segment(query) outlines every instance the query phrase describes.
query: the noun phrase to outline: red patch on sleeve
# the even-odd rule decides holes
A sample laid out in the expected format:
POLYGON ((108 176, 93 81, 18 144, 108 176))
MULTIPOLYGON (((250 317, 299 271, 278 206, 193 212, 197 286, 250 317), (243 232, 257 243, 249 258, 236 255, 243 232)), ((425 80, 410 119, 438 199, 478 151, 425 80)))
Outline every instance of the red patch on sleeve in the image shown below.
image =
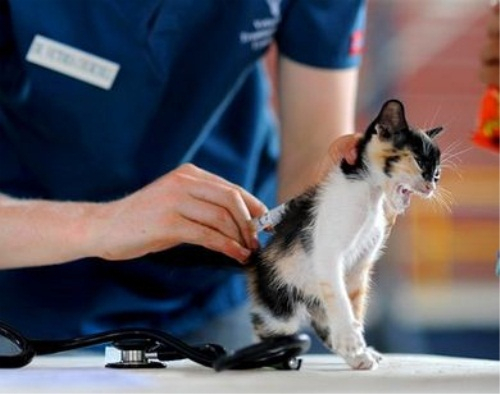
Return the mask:
POLYGON ((358 29, 351 34, 350 41, 350 45, 349 54, 352 56, 358 55, 362 54, 364 46, 364 34, 363 30, 359 29, 358 29))

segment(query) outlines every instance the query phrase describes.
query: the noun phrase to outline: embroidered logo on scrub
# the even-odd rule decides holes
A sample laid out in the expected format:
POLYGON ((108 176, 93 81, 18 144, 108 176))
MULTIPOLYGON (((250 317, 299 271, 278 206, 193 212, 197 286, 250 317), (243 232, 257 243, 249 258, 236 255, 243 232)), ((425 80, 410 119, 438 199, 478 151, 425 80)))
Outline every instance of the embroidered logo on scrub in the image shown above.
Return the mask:
POLYGON ((253 29, 252 31, 242 31, 240 34, 240 42, 243 44, 248 44, 254 50, 259 50, 266 47, 271 44, 274 34, 281 19, 281 8, 280 10, 281 0, 265 0, 268 6, 271 17, 260 19, 254 19, 252 23, 253 29))
POLYGON ((26 60, 32 63, 74 78, 106 90, 109 90, 112 86, 119 70, 120 66, 116 63, 61 43, 40 35, 36 35, 30 47, 26 56, 26 60))

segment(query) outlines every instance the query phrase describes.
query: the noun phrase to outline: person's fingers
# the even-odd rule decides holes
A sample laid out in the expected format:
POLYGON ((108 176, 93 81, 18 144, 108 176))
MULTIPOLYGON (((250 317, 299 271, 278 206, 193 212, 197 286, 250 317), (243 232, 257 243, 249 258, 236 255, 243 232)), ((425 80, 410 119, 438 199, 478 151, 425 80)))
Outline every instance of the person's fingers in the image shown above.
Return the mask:
POLYGON ((330 145, 329 150, 329 155, 333 163, 339 164, 343 158, 350 164, 353 164, 356 160, 357 156, 356 147, 358 142, 361 137, 361 134, 350 134, 342 136, 337 139, 330 145))
POLYGON ((490 40, 483 48, 481 52, 481 59, 482 63, 488 64, 493 63, 497 63, 498 65, 499 57, 499 40, 497 39, 495 40, 490 40))
POLYGON ((338 166, 343 158, 350 164, 354 164, 357 158, 357 153, 356 146, 362 135, 357 133, 341 136, 332 142, 328 148, 328 152, 322 159, 318 161, 313 172, 314 183, 320 183, 331 170, 333 166, 338 166))
POLYGON ((232 188, 236 189, 241 195, 252 217, 256 217, 261 215, 267 211, 267 207, 258 199, 250 193, 241 187, 228 181, 227 180, 212 173, 206 171, 202 169, 191 164, 186 164, 182 166, 187 173, 192 175, 206 180, 220 183, 232 188))
POLYGON ((202 246, 211 250, 222 253, 244 264, 248 259, 251 253, 251 251, 243 247, 233 239, 209 227, 204 226, 196 222, 186 220, 182 225, 177 228, 180 238, 184 239, 186 243, 202 246))
POLYGON ((242 196, 238 190, 224 183, 214 182, 210 180, 204 180, 196 179, 197 188, 191 188, 189 192, 192 197, 205 201, 213 205, 223 208, 229 214, 224 220, 232 220, 237 226, 239 230, 239 235, 244 240, 247 247, 254 249, 258 247, 256 235, 249 224, 252 218, 252 216, 242 196))
POLYGON ((234 239, 242 245, 246 245, 248 246, 246 241, 241 233, 239 228, 233 219, 232 215, 226 208, 196 198, 184 202, 179 206, 178 211, 179 214, 190 221, 197 222, 206 227, 209 227, 223 234, 227 237, 234 239))
POLYGON ((241 235, 245 241, 247 247, 254 249, 259 246, 256 230, 250 224, 252 218, 262 216, 267 210, 266 206, 259 200, 241 187, 230 182, 214 174, 210 173, 190 164, 182 165, 182 171, 186 174, 192 176, 196 182, 197 187, 191 189, 191 194, 195 197, 205 200, 214 204, 222 205, 230 211, 240 230, 241 235))
POLYGON ((496 40, 491 40, 486 44, 481 52, 481 59, 480 78, 483 83, 499 85, 499 43, 498 39, 496 40))
POLYGON ((480 55, 480 59, 481 63, 479 73, 479 77, 482 82, 489 85, 499 85, 499 45, 500 27, 498 19, 499 13, 499 2, 497 1, 492 4, 491 14, 488 19, 486 27, 486 41, 482 48, 480 55))
POLYGON ((493 66, 483 66, 480 71, 480 80, 484 83, 488 85, 499 85, 499 67, 497 64, 496 66, 492 65, 493 66))
POLYGON ((498 2, 496 5, 492 7, 491 15, 490 16, 487 23, 487 34, 489 37, 498 38, 498 37, 500 33, 500 26, 498 16, 499 18, 499 7, 498 2))

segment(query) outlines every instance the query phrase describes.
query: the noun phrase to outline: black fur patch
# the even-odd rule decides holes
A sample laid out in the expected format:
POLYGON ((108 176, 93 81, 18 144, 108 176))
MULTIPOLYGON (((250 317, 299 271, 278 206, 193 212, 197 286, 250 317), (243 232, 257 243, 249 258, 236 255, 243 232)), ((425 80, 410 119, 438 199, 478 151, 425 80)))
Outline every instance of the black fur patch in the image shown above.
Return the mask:
POLYGON ((317 194, 317 188, 312 188, 303 194, 289 201, 285 212, 281 221, 275 227, 275 234, 269 242, 276 244, 276 248, 286 254, 295 242, 299 241, 306 252, 312 251, 312 238, 310 232, 306 229, 310 228, 314 221, 314 214, 313 209, 315 205, 315 201, 317 194))
POLYGON ((384 173, 389 177, 391 177, 393 166, 393 164, 398 162, 401 158, 401 157, 397 155, 393 155, 386 158, 384 168, 384 173))
POLYGON ((413 153, 422 171, 422 176, 426 181, 433 182, 436 170, 440 165, 440 150, 433 140, 423 137, 422 133, 414 131, 411 131, 407 137, 407 146, 413 153))
POLYGON ((261 316, 256 313, 251 313, 251 321, 253 326, 256 327, 262 326, 264 323, 263 318, 262 320, 261 316))
POLYGON ((364 178, 364 175, 368 170, 363 158, 364 153, 368 144, 375 133, 373 130, 368 129, 358 143, 356 147, 356 160, 354 164, 349 164, 344 158, 341 162, 340 167, 343 173, 347 178, 356 180, 360 180, 364 178))
POLYGON ((330 338, 330 330, 328 326, 322 325, 317 324, 315 321, 312 321, 311 324, 312 327, 318 336, 321 340, 327 347, 331 347, 330 338))
POLYGON ((265 307, 269 309, 276 318, 287 319, 293 317, 296 313, 298 304, 306 302, 307 299, 302 291, 295 286, 284 283, 273 267, 261 261, 257 261, 254 268, 256 271, 256 288, 258 297, 265 307))

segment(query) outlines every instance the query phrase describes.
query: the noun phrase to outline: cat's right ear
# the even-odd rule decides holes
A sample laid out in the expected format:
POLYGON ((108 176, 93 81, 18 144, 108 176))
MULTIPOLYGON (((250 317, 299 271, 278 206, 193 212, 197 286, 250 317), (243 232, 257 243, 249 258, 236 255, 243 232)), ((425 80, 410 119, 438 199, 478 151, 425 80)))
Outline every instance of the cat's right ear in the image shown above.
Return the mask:
POLYGON ((444 128, 442 127, 437 127, 430 130, 425 131, 426 134, 432 139, 434 138, 442 132, 444 128))
POLYGON ((398 100, 393 99, 386 102, 383 106, 377 118, 375 126, 375 130, 380 137, 384 138, 388 138, 398 132, 404 129, 407 129, 408 127, 405 116, 405 112, 403 104, 398 100))

